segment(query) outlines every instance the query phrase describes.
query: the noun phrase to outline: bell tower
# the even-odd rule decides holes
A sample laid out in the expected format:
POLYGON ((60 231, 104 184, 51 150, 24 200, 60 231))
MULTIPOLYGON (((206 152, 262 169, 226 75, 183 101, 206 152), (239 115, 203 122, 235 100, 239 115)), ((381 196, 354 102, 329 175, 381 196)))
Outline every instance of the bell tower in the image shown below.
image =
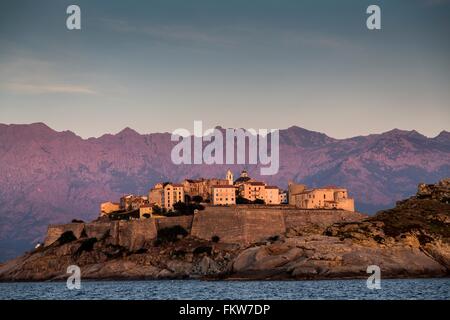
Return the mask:
POLYGON ((226 180, 227 180, 229 185, 233 185, 234 180, 233 178, 233 174, 230 169, 228 169, 226 175, 226 180))

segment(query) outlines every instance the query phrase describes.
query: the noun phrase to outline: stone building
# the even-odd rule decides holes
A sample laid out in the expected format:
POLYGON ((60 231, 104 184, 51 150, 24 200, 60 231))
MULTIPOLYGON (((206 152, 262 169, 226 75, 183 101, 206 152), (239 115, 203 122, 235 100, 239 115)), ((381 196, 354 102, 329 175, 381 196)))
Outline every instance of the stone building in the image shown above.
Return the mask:
POLYGON ((288 195, 286 191, 281 191, 281 189, 279 194, 280 200, 280 204, 288 204, 288 195))
POLYGON ((303 192, 293 195, 295 202, 296 207, 303 209, 340 209, 350 211, 354 211, 354 199, 348 197, 348 193, 347 189, 331 186, 327 186, 329 187, 311 189, 303 191, 303 192))
POLYGON ((208 195, 207 184, 205 180, 206 179, 185 179, 182 183, 185 195, 189 196, 191 199, 196 196, 200 196, 205 199, 204 197, 208 195))
POLYGON ((163 183, 157 183, 149 192, 149 196, 148 196, 150 204, 151 203, 153 203, 159 207, 163 208, 162 207, 162 201, 163 195, 162 197, 163 191, 163 183))
POLYGON ((299 194, 305 191, 306 189, 306 185, 302 184, 298 184, 291 181, 289 181, 288 184, 288 203, 291 205, 295 205, 295 195, 299 194))
POLYGON ((272 205, 280 204, 280 195, 279 188, 275 186, 265 186, 265 196, 264 198, 265 204, 272 205))
POLYGON ((178 202, 185 202, 185 197, 184 188, 182 184, 176 184, 167 182, 165 183, 160 183, 156 184, 154 188, 149 191, 149 201, 154 204, 158 206, 167 210, 173 210, 173 205, 178 202))
POLYGON ((254 201, 258 199, 261 200, 265 200, 266 194, 266 187, 265 183, 261 182, 254 181, 250 181, 241 184, 238 186, 239 194, 241 197, 251 201, 254 201))
POLYGON ((102 216, 107 215, 111 213, 119 211, 121 209, 120 207, 120 203, 116 203, 108 201, 108 202, 101 203, 100 208, 100 215, 102 216))
POLYGON ((232 185, 234 184, 234 180, 232 171, 229 169, 228 168, 226 175, 226 180, 228 181, 228 185, 232 185))
POLYGON ((232 174, 230 171, 227 175, 227 179, 221 179, 217 178, 205 179, 204 178, 198 179, 185 179, 182 183, 185 194, 189 196, 191 199, 195 196, 199 196, 203 198, 203 200, 211 200, 211 188, 215 186, 222 185, 228 185, 229 183, 228 177, 230 179, 229 173, 231 173, 231 180, 232 178, 232 174))
POLYGON ((241 173, 239 178, 235 180, 233 184, 236 186, 239 186, 244 183, 253 181, 255 181, 248 176, 248 172, 245 170, 244 169, 241 173))
POLYGON ((213 205, 232 205, 236 204, 236 187, 231 185, 216 185, 211 188, 212 192, 212 197, 211 201, 213 205))
POLYGON ((128 211, 133 210, 137 210, 143 205, 148 204, 148 197, 146 196, 127 195, 120 198, 120 209, 128 211))
POLYGON ((144 218, 145 218, 144 215, 148 215, 150 217, 152 216, 153 210, 153 204, 144 204, 146 205, 142 205, 139 209, 139 215, 141 219, 144 218))

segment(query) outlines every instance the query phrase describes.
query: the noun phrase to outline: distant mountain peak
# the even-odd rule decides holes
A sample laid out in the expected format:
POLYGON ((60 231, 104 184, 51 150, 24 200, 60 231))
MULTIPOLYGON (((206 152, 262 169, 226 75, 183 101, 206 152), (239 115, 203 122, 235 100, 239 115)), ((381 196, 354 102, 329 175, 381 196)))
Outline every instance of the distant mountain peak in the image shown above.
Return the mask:
POLYGON ((434 138, 440 138, 438 137, 446 138, 450 138, 450 132, 446 131, 447 130, 443 130, 434 138))
MULTIPOLYGON (((182 181, 186 178, 223 177, 230 165, 176 165, 170 160, 172 145, 170 133, 154 133, 142 135, 128 127, 115 134, 106 134, 98 138, 83 139, 74 137, 69 131, 56 131, 41 122, 27 125, 0 125, 0 201, 2 206, 0 217, 4 223, 0 233, 0 248, 6 248, 12 240, 31 244, 44 235, 48 223, 66 222, 75 218, 92 219, 97 216, 99 203, 110 200, 116 201, 125 193, 145 194, 157 181, 182 181)), ((297 126, 280 130, 280 167, 277 175, 260 177, 256 174, 258 166, 248 165, 250 177, 284 188, 289 180, 312 186, 336 185, 346 187, 355 199, 359 210, 373 212, 414 193, 418 182, 436 181, 436 177, 450 177, 450 133, 444 130, 435 138, 415 138, 422 135, 414 131, 394 130, 386 133, 354 138, 334 139, 322 133, 308 130, 297 126)), ((245 167, 239 164, 231 166, 235 174, 245 167)), ((0 261, 5 253, 0 249, 0 261)))
POLYGON ((280 140, 289 145, 295 145, 303 147, 316 147, 325 145, 336 141, 336 139, 330 137, 323 133, 312 131, 295 125, 280 131, 280 140))
POLYGON ((393 136, 412 137, 424 139, 427 139, 427 137, 415 130, 404 130, 396 128, 383 133, 382 132, 382 136, 393 136))
POLYGON ((130 128, 131 127, 126 127, 116 134, 116 136, 120 137, 131 136, 140 136, 140 134, 136 131, 135 130, 130 128))

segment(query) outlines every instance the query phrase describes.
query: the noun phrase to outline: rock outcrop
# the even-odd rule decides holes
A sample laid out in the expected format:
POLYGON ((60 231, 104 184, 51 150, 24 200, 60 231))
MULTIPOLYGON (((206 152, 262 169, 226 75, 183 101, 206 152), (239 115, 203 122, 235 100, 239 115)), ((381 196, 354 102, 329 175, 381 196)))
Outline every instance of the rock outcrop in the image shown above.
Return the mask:
MULTIPOLYGON (((445 196, 423 196, 421 189, 418 195, 398 203, 395 208, 379 212, 373 217, 347 214, 339 211, 329 211, 320 219, 320 212, 311 211, 304 213, 294 211, 289 208, 285 211, 265 209, 258 213, 256 209, 246 208, 239 210, 218 210, 216 214, 206 212, 193 217, 191 233, 169 220, 157 223, 152 219, 141 221, 77 224, 66 225, 67 229, 51 226, 49 230, 47 246, 39 248, 7 263, 0 265, 0 281, 44 280, 65 279, 67 266, 75 264, 81 267, 83 279, 126 279, 135 278, 154 279, 195 278, 224 279, 334 279, 367 277, 366 269, 370 265, 379 265, 383 277, 442 277, 450 275, 450 206, 445 196), (167 226, 158 230, 158 224, 167 226), (336 214, 333 219, 327 215, 336 214)), ((443 183, 431 190, 438 190, 441 195, 443 183)), ((180 223, 186 223, 190 219, 179 219, 180 223)))
MULTIPOLYGON (((115 135, 106 134, 98 138, 82 139, 71 131, 57 132, 41 123, 26 125, 0 125, 0 201, 1 205, 0 244, 0 262, 20 254, 40 241, 48 225, 67 222, 74 217, 87 221, 97 218, 99 203, 108 199, 117 199, 125 193, 146 194, 151 186, 160 181, 181 181, 187 177, 222 177, 230 165, 174 165, 171 160, 171 152, 176 142, 171 141, 171 133, 156 133, 143 136, 128 128, 115 135)), ((443 132, 435 138, 428 138, 413 131, 394 130, 381 134, 375 134, 344 139, 334 139, 322 133, 314 132, 294 126, 280 131, 280 169, 277 175, 259 177, 259 166, 251 165, 246 167, 251 177, 285 188, 288 180, 294 177, 308 186, 334 184, 344 185, 349 189, 358 209, 364 212, 374 213, 380 209, 390 207, 395 201, 413 193, 416 186, 421 180, 430 181, 437 176, 450 176, 450 141, 448 132, 443 132)), ((244 169, 245 165, 234 165, 230 168, 236 173, 244 169)))

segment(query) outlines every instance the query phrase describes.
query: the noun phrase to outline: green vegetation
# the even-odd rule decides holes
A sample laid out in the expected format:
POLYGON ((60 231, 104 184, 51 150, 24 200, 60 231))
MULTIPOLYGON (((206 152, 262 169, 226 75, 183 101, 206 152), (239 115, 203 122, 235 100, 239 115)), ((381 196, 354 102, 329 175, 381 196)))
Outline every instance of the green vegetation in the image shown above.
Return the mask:
POLYGON ((62 233, 60 237, 59 237, 57 241, 59 245, 61 245, 72 242, 73 241, 77 240, 77 239, 72 231, 67 231, 63 233, 62 233))
POLYGON ((203 202, 203 197, 202 197, 198 195, 192 197, 192 201, 196 203, 200 203, 203 202))
POLYGON ((199 255, 204 253, 208 255, 211 255, 212 251, 212 247, 210 246, 200 246, 196 248, 195 247, 194 252, 193 250, 194 255, 199 255))
POLYGON ((195 203, 189 203, 189 204, 181 202, 178 202, 174 204, 174 211, 170 211, 165 214, 167 216, 172 216, 170 217, 176 216, 193 215, 196 209, 200 211, 206 209, 203 205, 195 203))
POLYGON ((127 221, 131 219, 131 218, 138 219, 140 218, 139 210, 132 210, 134 211, 120 212, 115 212, 110 214, 109 216, 110 220, 125 220, 127 221))
POLYGON ((93 250, 94 244, 98 241, 97 238, 93 237, 94 238, 89 238, 83 241, 80 246, 75 253, 75 255, 79 255, 83 252, 89 252, 93 250))
POLYGON ((253 201, 242 197, 243 196, 237 196, 236 199, 236 204, 265 204, 265 201, 261 199, 257 199, 253 201))
POLYGON ((178 225, 175 226, 158 230, 156 245, 166 242, 175 242, 179 240, 179 239, 187 236, 188 232, 182 227, 178 225))
POLYGON ((445 203, 431 200, 408 200, 398 204, 395 208, 379 212, 379 213, 369 220, 376 221, 381 221, 384 223, 383 230, 386 235, 394 237, 414 231, 419 233, 419 241, 424 244, 432 239, 428 235, 433 235, 441 237, 445 239, 450 239, 450 229, 446 221, 450 221, 450 205, 445 203))

